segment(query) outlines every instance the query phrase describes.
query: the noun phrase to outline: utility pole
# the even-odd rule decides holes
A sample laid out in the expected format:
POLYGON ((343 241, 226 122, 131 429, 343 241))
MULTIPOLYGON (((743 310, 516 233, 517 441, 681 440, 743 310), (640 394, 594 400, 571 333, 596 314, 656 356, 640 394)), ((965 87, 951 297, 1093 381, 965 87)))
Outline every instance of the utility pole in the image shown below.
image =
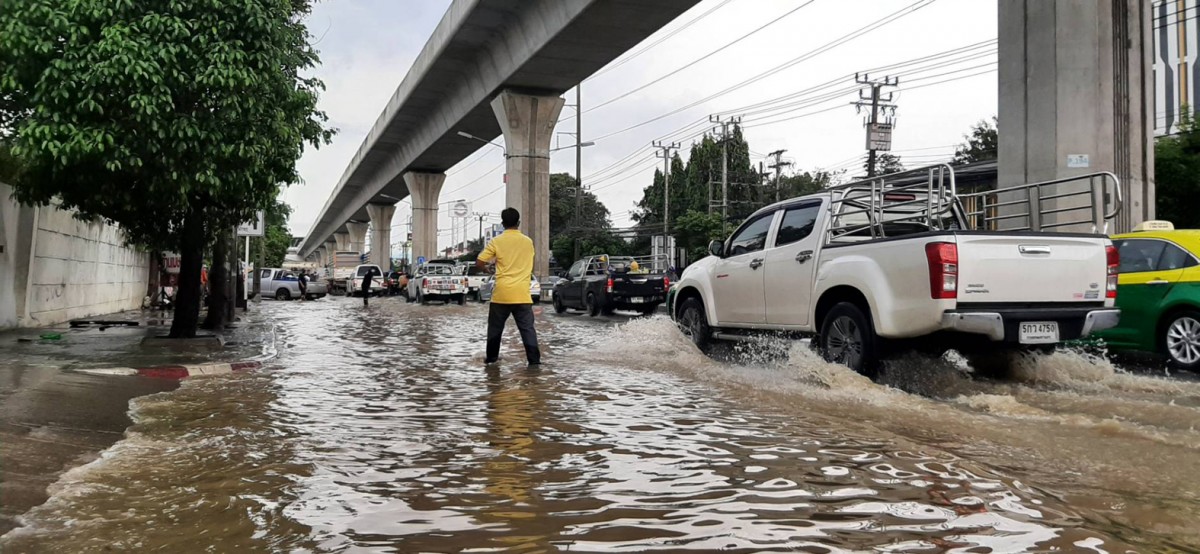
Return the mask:
POLYGON ((656 156, 663 159, 664 166, 663 170, 664 180, 664 193, 663 230, 664 238, 669 235, 670 209, 670 166, 672 159, 671 151, 680 149, 680 145, 674 141, 668 145, 656 140, 652 142, 652 146, 657 149, 656 156))
POLYGON ((722 121, 721 117, 717 115, 710 115, 710 122, 720 125, 714 128, 714 132, 720 131, 722 147, 722 191, 721 212, 723 228, 727 223, 728 217, 728 207, 729 203, 728 198, 728 143, 731 137, 730 132, 730 126, 736 127, 740 122, 742 117, 738 116, 731 117, 727 120, 722 121))
POLYGON ((582 82, 576 85, 576 103, 574 106, 576 110, 576 131, 575 135, 576 149, 576 166, 575 213, 572 227, 574 227, 574 243, 573 247, 574 259, 579 259, 581 250, 581 244, 579 236, 581 230, 580 226, 582 193, 583 186, 581 172, 582 133, 581 124, 582 117, 581 98, 581 90, 582 82))
POLYGON ((769 153, 769 157, 774 158, 774 163, 768 167, 775 170, 774 184, 775 188, 775 201, 778 202, 781 200, 780 185, 781 172, 783 167, 792 165, 793 162, 783 162, 781 156, 788 150, 782 149, 769 153))
POLYGON ((892 103, 894 94, 890 92, 884 98, 881 94, 882 87, 894 87, 898 85, 898 78, 885 76, 883 80, 871 80, 868 74, 856 74, 855 83, 870 87, 870 93, 868 97, 866 88, 860 90, 860 100, 852 104, 859 110, 869 105, 871 112, 867 122, 866 147, 869 152, 867 172, 869 178, 875 176, 877 172, 877 151, 886 151, 890 150, 892 131, 896 106, 892 103), (879 117, 881 110, 890 111, 891 115, 887 117, 885 122, 880 122, 879 117))
POLYGON ((491 214, 484 212, 482 213, 478 212, 474 214, 478 219, 479 225, 479 239, 481 248, 485 246, 483 240, 483 226, 484 220, 491 214))

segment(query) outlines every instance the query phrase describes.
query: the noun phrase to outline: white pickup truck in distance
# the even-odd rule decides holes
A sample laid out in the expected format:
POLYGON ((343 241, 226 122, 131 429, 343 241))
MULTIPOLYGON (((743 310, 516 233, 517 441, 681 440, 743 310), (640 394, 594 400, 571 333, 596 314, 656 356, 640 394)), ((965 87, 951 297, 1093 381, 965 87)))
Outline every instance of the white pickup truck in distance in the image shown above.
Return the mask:
POLYGON ((1045 347, 1117 325, 1119 311, 1115 309, 1117 252, 1105 233, 1107 222, 1120 210, 1120 193, 1115 177, 1108 173, 960 195, 956 192, 952 168, 942 165, 834 187, 822 192, 781 202, 753 213, 726 241, 712 241, 710 256, 688 267, 670 294, 670 314, 687 336, 702 349, 713 339, 738 340, 762 331, 812 337, 825 358, 873 377, 886 355, 908 347, 938 352, 956 348, 970 360, 1000 356, 1007 351, 1045 347), (1042 232, 1048 229, 1082 229, 1086 232, 1042 232))

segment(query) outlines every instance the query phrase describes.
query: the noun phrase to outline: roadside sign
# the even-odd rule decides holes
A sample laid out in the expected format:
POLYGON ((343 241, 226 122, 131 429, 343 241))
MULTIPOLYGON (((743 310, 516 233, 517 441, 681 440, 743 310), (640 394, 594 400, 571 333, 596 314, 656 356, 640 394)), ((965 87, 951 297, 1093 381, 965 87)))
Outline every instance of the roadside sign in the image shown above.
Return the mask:
POLYGON ((1066 156, 1067 160, 1067 168, 1086 168, 1090 167, 1090 159, 1088 154, 1069 154, 1066 156))
POLYGON ((179 254, 171 252, 163 252, 163 263, 165 272, 169 274, 177 274, 180 272, 181 258, 179 254))
POLYGON ((470 212, 470 207, 467 203, 463 201, 455 202, 452 208, 452 213, 454 217, 460 218, 464 218, 468 216, 470 212))
POLYGON ((426 262, 426 258, 423 256, 419 256, 417 260, 418 267, 419 266, 424 265, 426 262))
POLYGON ((261 210, 256 212, 254 220, 240 224, 237 228, 237 236, 242 237, 261 237, 265 235, 265 225, 264 221, 265 217, 264 211, 261 210))

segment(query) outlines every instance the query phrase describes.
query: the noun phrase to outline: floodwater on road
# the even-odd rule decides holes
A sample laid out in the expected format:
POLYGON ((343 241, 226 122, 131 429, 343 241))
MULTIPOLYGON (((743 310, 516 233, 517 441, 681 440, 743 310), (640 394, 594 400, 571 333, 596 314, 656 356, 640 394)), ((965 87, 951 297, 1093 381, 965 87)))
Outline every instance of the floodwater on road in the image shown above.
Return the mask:
POLYGON ((1197 550, 1200 537, 1200 382, 1124 372, 1105 361, 1070 352, 1027 360, 1007 382, 972 379, 953 359, 905 358, 892 364, 882 385, 822 361, 804 345, 768 342, 741 346, 714 359, 701 355, 662 317, 632 319, 538 314, 545 366, 527 370, 515 330, 509 326, 501 368, 482 366, 485 307, 419 306, 383 298, 366 309, 351 300, 262 304, 277 323, 278 357, 261 371, 225 377, 188 379, 179 389, 132 400, 133 428, 98 460, 67 472, 51 489, 51 500, 20 518, 23 526, 0 538, 0 551, 9 552, 148 551, 614 552, 657 551, 967 551, 972 552, 1197 550))

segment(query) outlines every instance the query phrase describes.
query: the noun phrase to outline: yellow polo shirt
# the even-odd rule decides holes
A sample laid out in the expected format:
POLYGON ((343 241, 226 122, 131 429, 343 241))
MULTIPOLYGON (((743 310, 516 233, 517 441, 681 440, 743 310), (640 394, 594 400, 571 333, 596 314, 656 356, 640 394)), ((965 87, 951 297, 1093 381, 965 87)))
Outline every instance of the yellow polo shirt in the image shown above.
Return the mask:
POLYGON ((485 263, 496 260, 495 285, 491 302, 498 304, 533 304, 530 290, 535 251, 532 240, 516 229, 509 229, 491 241, 477 259, 485 263))

